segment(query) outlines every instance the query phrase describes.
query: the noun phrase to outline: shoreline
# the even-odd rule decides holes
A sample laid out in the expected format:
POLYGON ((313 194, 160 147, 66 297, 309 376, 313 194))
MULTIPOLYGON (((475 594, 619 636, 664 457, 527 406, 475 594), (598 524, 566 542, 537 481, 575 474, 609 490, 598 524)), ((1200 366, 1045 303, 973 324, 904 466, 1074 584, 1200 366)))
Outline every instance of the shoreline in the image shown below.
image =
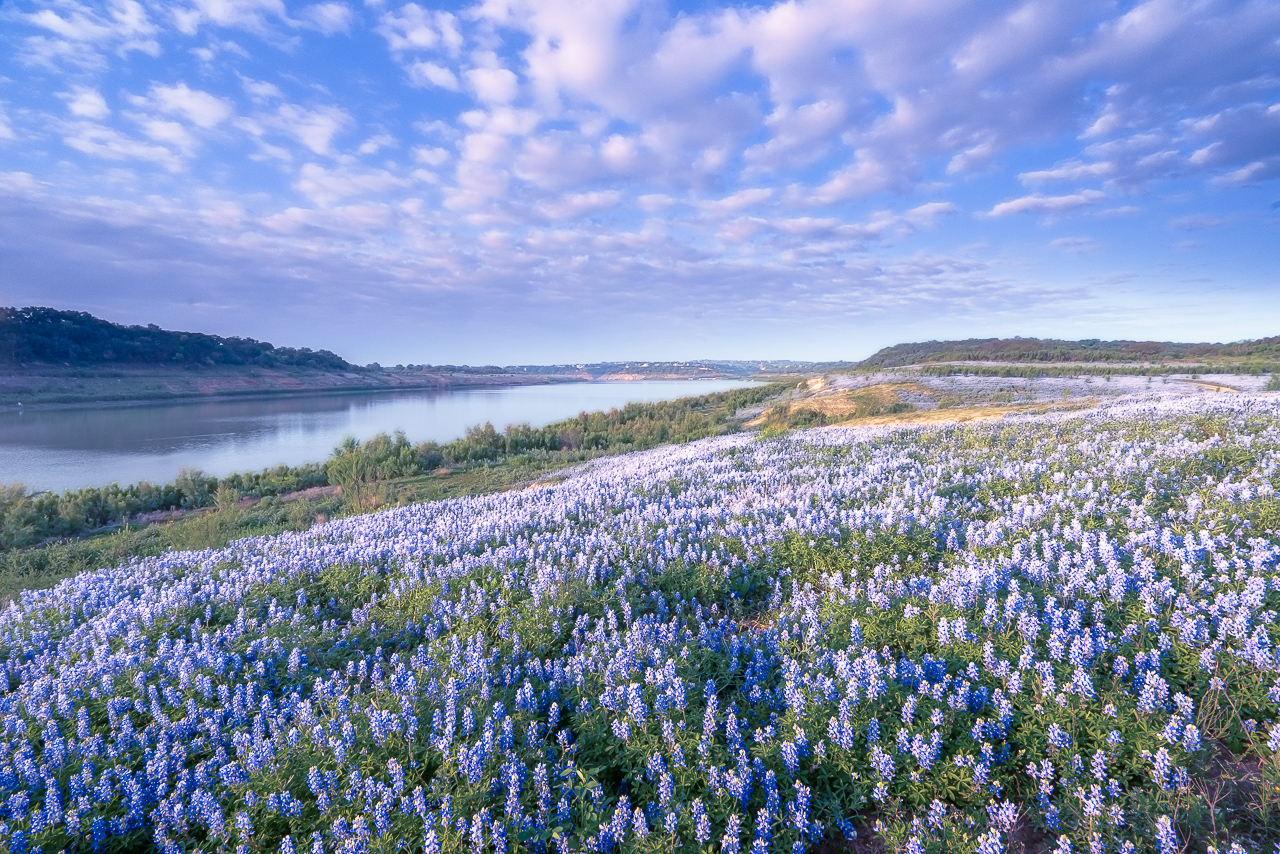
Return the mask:
POLYGON ((349 372, 292 372, 268 370, 250 373, 220 372, 155 372, 143 370, 105 374, 53 370, 48 373, 0 373, 0 412, 65 410, 93 408, 126 408, 174 403, 275 399, 341 394, 379 394, 391 392, 448 392, 479 389, 604 382, 724 380, 770 381, 772 376, 756 376, 605 373, 597 376, 584 371, 560 373, 416 373, 384 372, 370 376, 353 375, 349 372))
POLYGON ((148 398, 88 399, 82 400, 0 404, 0 411, 43 411, 94 408, 130 408, 180 403, 219 402, 332 395, 377 394, 432 391, 441 393, 486 388, 509 388, 526 386, 593 382, 589 380, 572 378, 563 380, 551 379, 494 383, 465 383, 400 385, 344 386, 321 388, 236 391, 212 393, 173 394, 148 398))

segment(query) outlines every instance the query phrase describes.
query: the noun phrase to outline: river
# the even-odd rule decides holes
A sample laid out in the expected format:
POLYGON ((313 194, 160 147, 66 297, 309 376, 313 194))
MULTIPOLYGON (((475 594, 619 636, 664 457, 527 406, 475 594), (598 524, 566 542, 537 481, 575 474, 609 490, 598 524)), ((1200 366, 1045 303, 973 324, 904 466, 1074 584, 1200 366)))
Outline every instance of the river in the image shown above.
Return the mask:
POLYGON ((586 411, 606 410, 632 402, 651 402, 751 386, 753 382, 732 380, 653 381, 574 383, 516 387, 410 392, 352 393, 182 401, 132 406, 94 407, 21 411, 16 408, 0 411, 0 484, 20 482, 33 490, 60 490, 111 483, 171 482, 183 467, 194 467, 218 476, 278 465, 323 461, 346 435, 361 440, 402 429, 411 441, 448 441, 462 436, 467 427, 490 422, 501 430, 505 425, 526 422, 538 426, 586 411))

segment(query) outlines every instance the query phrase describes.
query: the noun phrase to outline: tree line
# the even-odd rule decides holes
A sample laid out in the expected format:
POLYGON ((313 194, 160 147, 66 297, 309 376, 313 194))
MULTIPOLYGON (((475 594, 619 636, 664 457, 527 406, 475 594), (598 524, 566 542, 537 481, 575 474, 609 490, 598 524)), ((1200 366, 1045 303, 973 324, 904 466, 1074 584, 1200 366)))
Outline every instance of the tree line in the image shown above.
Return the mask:
POLYGON ((907 343, 886 347, 859 363, 860 368, 885 368, 933 362, 987 361, 1048 363, 1059 362, 1113 362, 1154 361, 1224 357, 1243 357, 1267 361, 1280 361, 1280 336, 1227 344, 1085 339, 1077 341, 1031 338, 993 339, 977 339, 907 343))
POLYGON ((356 367, 330 351, 280 347, 254 339, 165 330, 154 324, 125 326, 97 318, 85 312, 63 311, 45 307, 0 307, 0 363, 19 365, 31 363, 65 364, 75 366, 134 364, 185 366, 251 366, 324 370, 350 370, 356 367))

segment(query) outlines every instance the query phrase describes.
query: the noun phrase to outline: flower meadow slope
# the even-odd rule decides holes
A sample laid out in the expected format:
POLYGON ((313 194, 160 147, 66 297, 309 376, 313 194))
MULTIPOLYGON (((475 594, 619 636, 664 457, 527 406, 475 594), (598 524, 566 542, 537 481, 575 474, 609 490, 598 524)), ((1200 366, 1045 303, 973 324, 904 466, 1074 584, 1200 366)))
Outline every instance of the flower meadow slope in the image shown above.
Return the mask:
POLYGON ((796 851, 873 831, 889 849, 993 852, 1025 845, 1055 851, 1273 850, 1277 840, 1280 557, 1280 400, 1238 396, 1228 401, 1133 404, 1100 412, 930 430, 806 432, 764 442, 742 435, 612 459, 553 487, 408 507, 200 553, 177 553, 75 578, 0 615, 0 846, 10 851, 392 852, 397 851, 796 851))

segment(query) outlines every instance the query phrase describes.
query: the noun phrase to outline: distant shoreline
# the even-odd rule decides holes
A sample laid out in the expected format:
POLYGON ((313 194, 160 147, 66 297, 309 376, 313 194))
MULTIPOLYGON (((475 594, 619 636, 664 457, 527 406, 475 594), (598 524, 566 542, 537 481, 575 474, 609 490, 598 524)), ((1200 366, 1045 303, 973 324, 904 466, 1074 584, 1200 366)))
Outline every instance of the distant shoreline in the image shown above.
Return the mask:
POLYGON ((89 408, 126 408, 177 403, 218 402, 283 398, 294 398, 329 395, 381 394, 385 393, 434 391, 444 393, 454 391, 483 388, 506 388, 557 383, 577 383, 585 380, 548 380, 544 381, 501 383, 477 383, 450 385, 442 385, 342 387, 311 389, 291 389, 236 392, 212 394, 178 394, 145 398, 92 399, 0 404, 0 410, 44 411, 89 408))
POLYGON ((339 394, 379 394, 393 392, 446 392, 492 388, 509 388, 538 385, 646 381, 683 381, 727 379, 763 379, 757 377, 654 375, 524 374, 431 374, 388 371, 353 376, 351 372, 312 372, 269 370, 246 372, 224 370, 159 372, 147 369, 96 371, 42 368, 37 370, 0 374, 0 411, 40 411, 94 408, 123 408, 180 403, 306 397, 339 394))

